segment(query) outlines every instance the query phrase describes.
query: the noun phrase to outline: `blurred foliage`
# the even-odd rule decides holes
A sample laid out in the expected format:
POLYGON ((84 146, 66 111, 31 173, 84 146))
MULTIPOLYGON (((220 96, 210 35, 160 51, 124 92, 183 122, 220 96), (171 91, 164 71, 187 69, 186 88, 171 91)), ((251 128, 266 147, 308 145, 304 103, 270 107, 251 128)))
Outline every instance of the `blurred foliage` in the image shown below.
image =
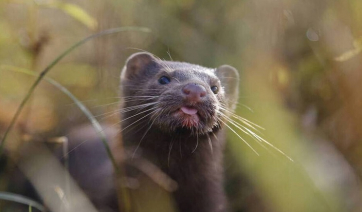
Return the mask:
POLYGON ((52 8, 55 8, 63 11, 75 19, 87 26, 89 29, 94 30, 97 28, 97 21, 88 14, 81 8, 76 5, 59 1, 51 1, 53 2, 42 4, 37 4, 40 6, 52 8))
MULTIPOLYGON (((241 75, 241 91, 237 114, 246 118, 266 129, 260 133, 264 138, 292 158, 293 163, 272 148, 259 146, 256 141, 241 132, 237 132, 248 141, 260 156, 256 155, 235 135, 229 130, 229 143, 225 162, 226 186, 233 211, 362 211, 360 181, 362 174, 362 94, 360 90, 362 79, 361 65, 362 5, 360 0, 335 1, 291 0, 270 1, 234 0, 219 1, 201 0, 170 1, 164 0, 138 0, 134 1, 118 0, 89 1, 83 0, 64 1, 56 0, 1 0, 0 8, 0 136, 4 133, 19 104, 35 79, 26 75, 5 69, 11 66, 33 71, 38 73, 67 48, 77 41, 93 33, 110 28, 126 26, 143 26, 151 29, 153 33, 125 32, 96 39, 77 49, 62 60, 49 75, 79 99, 96 115, 114 111, 117 107, 119 79, 119 74, 125 60, 131 53, 144 50, 153 53, 161 58, 190 62, 214 68, 225 63, 236 67, 241 75)), ((58 89, 45 83, 41 83, 24 110, 9 138, 8 149, 17 149, 24 141, 24 135, 45 138, 64 136, 71 129, 87 121, 86 116, 58 89)), ((139 211, 148 210, 147 206, 169 208, 168 197, 162 194, 162 201, 144 201, 145 207, 139 211)), ((118 123, 118 115, 98 116, 99 121, 113 125, 118 123)), ((5 190, 5 181, 0 180, 0 190, 5 190)), ((148 194, 139 194, 146 200, 148 194)))

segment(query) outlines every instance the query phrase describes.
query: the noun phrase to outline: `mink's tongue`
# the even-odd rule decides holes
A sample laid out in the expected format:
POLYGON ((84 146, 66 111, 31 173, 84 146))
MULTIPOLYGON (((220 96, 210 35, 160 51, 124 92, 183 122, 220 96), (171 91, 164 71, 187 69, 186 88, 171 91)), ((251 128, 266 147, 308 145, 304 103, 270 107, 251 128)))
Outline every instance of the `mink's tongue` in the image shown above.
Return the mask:
POLYGON ((198 112, 197 109, 190 107, 184 106, 182 107, 181 108, 182 112, 189 115, 193 115, 197 113, 198 112))

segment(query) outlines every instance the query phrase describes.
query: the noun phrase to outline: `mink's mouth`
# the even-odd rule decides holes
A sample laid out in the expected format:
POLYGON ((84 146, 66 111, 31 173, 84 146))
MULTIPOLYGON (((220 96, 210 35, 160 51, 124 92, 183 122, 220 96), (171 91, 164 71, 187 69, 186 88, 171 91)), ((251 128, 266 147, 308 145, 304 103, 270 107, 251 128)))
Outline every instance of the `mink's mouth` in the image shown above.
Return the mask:
POLYGON ((211 101, 206 101, 202 103, 192 105, 187 102, 175 102, 168 100, 163 100, 162 104, 158 104, 158 108, 157 111, 160 111, 160 114, 153 117, 155 118, 154 123, 162 130, 171 132, 175 131, 188 133, 195 134, 203 134, 212 131, 213 127, 215 127, 217 123, 214 105, 211 101))
POLYGON ((182 106, 180 109, 184 114, 193 115, 197 114, 198 110, 196 108, 188 106, 182 106))
POLYGON ((199 126, 200 122, 200 117, 198 112, 200 112, 195 107, 187 106, 181 106, 180 108, 173 113, 173 116, 177 118, 182 126, 183 127, 189 128, 193 128, 199 126))

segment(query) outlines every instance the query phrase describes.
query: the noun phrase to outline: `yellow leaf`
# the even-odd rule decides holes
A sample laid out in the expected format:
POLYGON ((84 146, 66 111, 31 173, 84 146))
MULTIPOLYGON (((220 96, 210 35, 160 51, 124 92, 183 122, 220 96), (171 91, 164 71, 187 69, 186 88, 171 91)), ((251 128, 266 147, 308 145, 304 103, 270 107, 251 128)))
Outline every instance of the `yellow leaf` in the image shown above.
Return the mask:
POLYGON ((343 62, 348 60, 360 53, 362 50, 362 39, 358 39, 353 42, 354 49, 348 51, 343 53, 343 54, 335 58, 336 61, 343 62))
POLYGON ((362 49, 360 48, 355 48, 357 49, 353 49, 344 53, 341 55, 335 58, 336 61, 343 62, 348 60, 360 53, 362 49))

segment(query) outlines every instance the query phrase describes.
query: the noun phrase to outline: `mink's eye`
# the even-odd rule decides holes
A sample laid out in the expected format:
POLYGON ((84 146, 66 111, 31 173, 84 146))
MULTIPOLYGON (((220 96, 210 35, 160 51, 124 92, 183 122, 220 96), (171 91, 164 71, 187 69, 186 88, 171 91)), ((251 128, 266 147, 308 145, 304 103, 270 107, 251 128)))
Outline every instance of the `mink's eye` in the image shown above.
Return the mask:
POLYGON ((219 90, 218 86, 211 86, 211 89, 214 94, 217 94, 219 90))
POLYGON ((163 85, 170 83, 170 81, 171 81, 169 77, 163 76, 159 78, 158 82, 163 85))

